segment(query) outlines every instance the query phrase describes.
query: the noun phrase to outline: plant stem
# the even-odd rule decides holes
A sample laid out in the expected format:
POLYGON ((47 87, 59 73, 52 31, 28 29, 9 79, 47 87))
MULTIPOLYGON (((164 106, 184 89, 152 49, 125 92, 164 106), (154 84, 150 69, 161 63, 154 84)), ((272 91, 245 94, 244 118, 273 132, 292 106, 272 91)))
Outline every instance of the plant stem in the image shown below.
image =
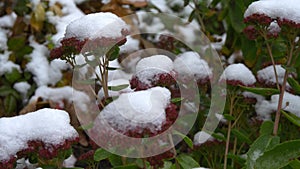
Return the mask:
MULTIPOLYGON (((281 113, 280 112, 282 108, 284 94, 285 92, 287 80, 289 72, 290 71, 286 70, 284 76, 284 78, 282 86, 280 92, 278 103, 278 105, 275 118, 274 126, 273 130, 273 134, 275 137, 278 133, 278 130, 280 118, 281 113)), ((291 47, 288 58, 287 67, 289 67, 291 63, 293 55, 294 45, 293 41, 292 43, 291 41, 291 47)))
MULTIPOLYGON (((232 127, 232 123, 230 119, 228 126, 228 130, 227 134, 226 145, 224 159, 224 169, 227 169, 227 161, 229 149, 230 139, 231 131, 232 127)), ((230 100, 230 116, 234 115, 233 114, 233 109, 235 97, 232 97, 231 95, 230 100)))

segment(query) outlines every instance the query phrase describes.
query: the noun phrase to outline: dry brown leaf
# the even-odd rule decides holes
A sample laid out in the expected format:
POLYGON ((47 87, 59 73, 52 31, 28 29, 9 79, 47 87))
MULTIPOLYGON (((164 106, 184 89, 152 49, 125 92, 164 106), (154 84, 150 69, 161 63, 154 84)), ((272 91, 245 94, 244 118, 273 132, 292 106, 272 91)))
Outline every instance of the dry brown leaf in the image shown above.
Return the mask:
POLYGON ((119 3, 125 5, 131 5, 138 8, 144 7, 148 5, 147 0, 118 0, 119 3))

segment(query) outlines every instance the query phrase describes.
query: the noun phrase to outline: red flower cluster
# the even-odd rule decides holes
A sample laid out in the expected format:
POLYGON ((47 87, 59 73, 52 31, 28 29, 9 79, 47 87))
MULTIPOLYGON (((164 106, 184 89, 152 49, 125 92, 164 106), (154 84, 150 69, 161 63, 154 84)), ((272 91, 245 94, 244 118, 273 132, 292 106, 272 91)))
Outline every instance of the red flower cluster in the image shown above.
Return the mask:
POLYGON ((281 27, 294 28, 299 29, 300 27, 300 23, 297 23, 291 20, 287 19, 283 18, 285 19, 277 19, 278 25, 281 27))
POLYGON ((259 35, 258 31, 255 27, 254 25, 250 25, 246 27, 243 31, 247 38, 251 40, 253 40, 257 39, 259 35))
POLYGON ((262 25, 269 26, 270 24, 273 20, 272 18, 264 14, 253 14, 249 16, 244 19, 244 22, 250 24, 255 24, 255 25, 257 24, 262 25))
POLYGON ((160 49, 164 49, 168 51, 173 51, 175 49, 175 45, 173 44, 177 41, 175 41, 176 39, 174 37, 166 35, 160 35, 158 45, 157 43, 157 47, 162 48, 160 49))
POLYGON ((70 149, 72 144, 73 144, 79 141, 79 138, 74 138, 76 139, 69 140, 65 140, 65 142, 61 144, 58 145, 46 144, 44 142, 40 141, 30 141, 26 144, 29 146, 25 149, 18 152, 17 152, 16 156, 12 156, 9 160, 0 162, 0 169, 7 169, 14 168, 14 167, 18 157, 18 159, 25 157, 29 154, 33 153, 37 153, 39 157, 46 159, 51 159, 57 157, 57 156, 60 151, 70 149))
POLYGON ((163 153, 155 156, 153 156, 146 158, 146 159, 154 169, 157 169, 163 167, 164 163, 163 160, 166 159, 173 158, 175 154, 171 151, 173 150, 169 150, 169 151, 163 153))
POLYGON ((145 90, 155 86, 166 86, 168 87, 174 84, 176 84, 176 80, 175 79, 176 75, 171 74, 167 73, 162 73, 154 76, 151 80, 151 84, 146 84, 139 80, 140 79, 136 76, 133 76, 131 80, 130 81, 131 88, 137 90, 135 91, 145 90))

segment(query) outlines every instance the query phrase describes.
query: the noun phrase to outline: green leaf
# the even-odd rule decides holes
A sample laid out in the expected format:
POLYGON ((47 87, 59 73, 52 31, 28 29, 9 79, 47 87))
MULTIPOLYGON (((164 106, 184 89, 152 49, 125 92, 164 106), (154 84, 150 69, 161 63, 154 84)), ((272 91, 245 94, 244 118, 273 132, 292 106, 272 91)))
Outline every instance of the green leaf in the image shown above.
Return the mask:
POLYGON ((119 91, 124 89, 128 87, 130 85, 127 84, 123 84, 125 85, 112 86, 108 86, 108 89, 112 91, 119 91))
POLYGON ((182 101, 183 100, 185 99, 183 98, 179 97, 181 98, 172 98, 171 101, 173 103, 177 103, 182 101))
POLYGON ((251 87, 239 86, 243 89, 250 92, 261 95, 266 96, 270 96, 275 94, 279 94, 281 92, 277 89, 271 88, 253 88, 251 87))
POLYGON ((270 121, 264 121, 262 125, 260 127, 260 133, 259 131, 260 135, 264 135, 266 134, 271 135, 273 132, 274 122, 270 121))
POLYGON ((94 156, 94 160, 98 162, 105 159, 109 158, 111 155, 111 153, 101 148, 100 148, 96 150, 94 156))
POLYGON ((298 83, 299 82, 294 79, 295 78, 290 78, 290 76, 287 80, 290 85, 291 86, 294 91, 295 89, 296 94, 300 94, 300 84, 298 83))
POLYGON ((184 0, 184 7, 188 5, 190 0, 184 0))
POLYGON ((246 142, 247 144, 251 144, 252 142, 249 138, 249 136, 248 136, 244 133, 241 131, 236 129, 232 129, 232 133, 237 137, 237 139, 241 140, 242 142, 246 142))
POLYGON ((21 74, 18 70, 14 68, 14 69, 11 70, 13 71, 5 73, 5 78, 11 83, 13 83, 20 79, 21 79, 22 75, 21 74))
POLYGON ((249 151, 247 153, 246 168, 249 169, 254 169, 254 167, 258 158, 263 155, 266 150, 270 147, 274 147, 277 144, 279 144, 279 137, 270 135, 263 135, 259 137, 253 142, 253 143, 250 147, 249 151))
POLYGON ((224 118, 229 121, 234 121, 235 119, 236 118, 231 115, 227 114, 223 114, 224 118))
POLYGON ((228 159, 229 158, 233 160, 241 165, 245 165, 244 164, 246 160, 239 155, 234 155, 236 154, 229 153, 228 155, 228 159))
POLYGON ((87 79, 85 80, 76 80, 77 83, 87 85, 95 85, 96 83, 96 79, 87 79))
POLYGON ((291 122, 299 127, 300 127, 300 118, 292 113, 285 112, 284 110, 281 110, 281 113, 291 122))
POLYGON ((10 94, 15 90, 8 86, 3 86, 1 87, 0 88, 0 96, 6 96, 10 94))
POLYGON ((180 154, 180 155, 176 157, 176 159, 182 168, 187 169, 193 168, 200 167, 200 166, 192 157, 185 154, 180 154))
POLYGON ((277 145, 273 148, 271 150, 267 151, 261 156, 257 159, 255 166, 255 168, 264 169, 270 169, 270 168, 274 169, 278 169, 288 165, 291 159, 295 159, 300 157, 300 140, 291 140, 293 141, 288 141, 277 145))
POLYGON ((31 2, 28 0, 22 0, 20 1, 16 1, 16 3, 13 9, 15 13, 19 16, 24 16, 24 15, 29 13, 30 11, 30 7, 29 9, 28 4, 31 2))
POLYGON ((17 100, 14 96, 10 94, 10 95, 7 96, 4 101, 4 105, 6 113, 10 114, 11 113, 15 112, 17 107, 17 100))
POLYGON ((236 32, 241 33, 245 27, 245 25, 243 21, 244 18, 243 17, 244 12, 243 9, 241 9, 240 5, 235 1, 230 1, 230 5, 229 14, 230 22, 232 26, 236 32))
POLYGON ((256 55, 257 51, 256 42, 248 39, 246 37, 242 36, 241 39, 241 48, 245 62, 245 64, 249 67, 253 67, 257 61, 257 53, 256 55))
POLYGON ((43 169, 57 169, 57 166, 53 165, 48 165, 47 164, 39 166, 43 169))
POLYGON ((107 56, 109 61, 112 61, 118 58, 120 50, 121 49, 117 46, 113 46, 108 52, 106 56, 107 56))
POLYGON ((122 165, 122 158, 120 156, 113 154, 109 157, 108 158, 108 159, 111 165, 115 167, 115 166, 119 166, 122 165))
POLYGON ((128 165, 116 166, 118 167, 113 167, 113 169, 139 169, 139 167, 135 164, 126 164, 128 165))
POLYGON ((289 161, 289 166, 293 169, 299 169, 300 167, 300 161, 297 159, 294 160, 290 162, 289 161))
POLYGON ((180 136, 190 148, 193 148, 193 141, 187 136, 175 130, 174 129, 173 134, 180 136))
POLYGON ((92 121, 91 123, 90 123, 86 125, 82 125, 78 128, 82 130, 87 130, 93 128, 94 124, 92 121))
POLYGON ((195 17, 196 11, 196 9, 194 9, 191 13, 188 19, 189 22, 192 22, 195 17))
POLYGON ((164 165, 162 169, 171 169, 173 164, 171 163, 173 162, 168 161, 164 161, 164 165))
POLYGON ((106 67, 107 70, 111 70, 112 71, 122 69, 120 68, 110 67, 106 67))
POLYGON ((280 66, 282 67, 287 71, 290 73, 297 73, 297 71, 295 67, 288 67, 284 65, 280 66))

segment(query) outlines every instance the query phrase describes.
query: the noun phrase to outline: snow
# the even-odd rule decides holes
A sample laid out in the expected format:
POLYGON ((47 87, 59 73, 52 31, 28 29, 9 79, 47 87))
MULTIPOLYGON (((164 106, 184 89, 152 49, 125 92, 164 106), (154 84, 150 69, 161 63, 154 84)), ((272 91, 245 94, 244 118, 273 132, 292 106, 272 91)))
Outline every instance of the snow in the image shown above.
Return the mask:
POLYGON ((9 28, 13 27, 14 24, 17 17, 18 16, 14 13, 11 13, 11 14, 0 17, 0 27, 5 28, 9 28))
MULTIPOLYGON (((258 71, 257 74, 258 81, 263 82, 267 85, 272 85, 276 84, 276 78, 274 70, 273 65, 272 65, 258 71)), ((277 74, 278 81, 281 86, 283 84, 284 76, 286 70, 280 65, 275 65, 275 67, 277 74)), ((287 82, 287 88, 290 88, 290 86, 287 82)))
POLYGON ((251 15, 256 14, 263 14, 268 16, 274 19, 280 18, 281 19, 285 19, 293 21, 296 23, 300 23, 300 4, 298 0, 287 0, 283 1, 273 0, 259 0, 261 1, 256 1, 249 5, 244 15, 245 18, 251 15))
POLYGON ((195 78, 196 80, 200 80, 210 78, 212 75, 212 71, 205 60, 201 59, 200 55, 196 52, 188 51, 178 55, 174 61, 174 69, 182 79, 186 79, 195 78))
POLYGON ((74 168, 75 164, 77 160, 75 156, 72 154, 71 155, 71 156, 64 160, 63 165, 63 167, 70 168, 74 168))
POLYGON ((51 38, 54 43, 58 43, 64 36, 66 29, 67 25, 76 19, 80 18, 80 17, 84 16, 84 13, 78 8, 77 7, 73 0, 50 0, 49 2, 49 6, 54 6, 56 2, 57 4, 58 2, 61 6, 62 4, 62 12, 63 16, 54 15, 54 13, 50 11, 46 12, 47 20, 48 18, 49 22, 55 25, 57 33, 51 37, 51 38))
POLYGON ((19 92, 20 94, 21 92, 21 95, 25 97, 27 94, 27 93, 31 86, 28 82, 18 82, 14 84, 13 88, 19 92))
MULTIPOLYGON (((271 95, 271 100, 263 100, 257 103, 255 106, 256 111, 260 118, 264 120, 270 120, 271 118, 271 113, 276 111, 278 106, 279 94, 277 94, 272 96, 271 95)), ((285 92, 284 95, 283 100, 282 109, 291 113, 292 113, 297 116, 300 117, 300 97, 287 92, 285 92)))
POLYGON ((281 30, 280 26, 278 25, 277 21, 272 21, 274 22, 271 22, 268 28, 268 31, 273 34, 275 33, 279 33, 281 30))
MULTIPOLYGON (((109 90, 108 92, 110 97, 113 97, 118 96, 122 93, 126 93, 133 92, 133 91, 130 87, 129 81, 126 79, 115 79, 117 80, 113 80, 108 82, 108 86, 113 86, 128 85, 127 87, 121 90, 117 91, 109 90)), ((98 96, 100 99, 104 98, 104 92, 102 88, 101 88, 99 92, 98 91, 98 96)))
POLYGON ((237 81, 242 82, 242 84, 247 85, 253 85, 256 81, 256 80, 253 74, 244 64, 240 63, 236 64, 232 64, 225 68, 225 69, 220 78, 221 82, 222 80, 237 81))
POLYGON ((205 142, 210 141, 214 141, 215 139, 209 134, 204 131, 200 131, 196 133, 194 137, 194 144, 198 146, 205 143, 205 142))
POLYGON ((62 110, 48 109, 47 108, 23 115, 7 118, 0 118, 0 161, 8 160, 18 152, 27 148, 28 147, 27 142, 30 141, 41 141, 47 145, 58 145, 63 144, 65 140, 70 139, 75 139, 78 135, 76 131, 70 124, 70 119, 68 113, 62 110))
POLYGON ((90 98, 83 92, 76 90, 69 86, 62 87, 58 88, 51 88, 44 86, 40 86, 42 87, 37 88, 35 92, 35 94, 30 100, 30 102, 35 101, 40 97, 46 100, 50 100, 56 102, 57 102, 63 109, 64 105, 63 101, 65 100, 71 103, 73 102, 75 106, 81 110, 81 111, 85 111, 89 109, 88 108, 90 102, 90 98))
POLYGON ((6 51, 2 54, 0 52, 0 76, 1 76, 6 73, 10 73, 13 69, 17 69, 20 73, 21 71, 20 66, 16 64, 11 61, 7 60, 9 59, 10 52, 6 51))
POLYGON ((129 53, 139 50, 139 46, 140 44, 139 40, 135 39, 130 36, 127 36, 126 38, 127 40, 125 44, 121 46, 120 47, 120 51, 121 55, 123 53, 129 53))
POLYGON ((155 87, 147 90, 130 93, 125 93, 121 94, 118 98, 111 103, 106 106, 100 113, 97 119, 103 119, 110 123, 114 127, 120 131, 125 132, 129 130, 133 130, 139 128, 147 128, 151 130, 151 131, 160 130, 163 123, 166 119, 165 109, 170 102, 171 93, 168 89, 160 87, 155 87))
POLYGON ((49 52, 46 46, 39 44, 31 39, 30 40, 30 45, 34 48, 33 52, 29 55, 30 59, 30 61, 26 66, 26 70, 30 72, 34 75, 33 79, 37 84, 39 86, 47 85, 49 84, 54 85, 62 78, 62 74, 61 72, 62 70, 66 70, 69 66, 63 61, 58 59, 54 60, 49 63, 48 58, 47 60, 48 52, 49 52))
POLYGON ((98 12, 100 13, 94 13, 86 15, 80 18, 73 21, 68 25, 66 29, 65 38, 68 38, 75 37, 79 39, 87 39, 106 38, 119 38, 123 36, 122 31, 127 30, 128 30, 128 27, 126 23, 120 18, 114 14, 107 12, 108 13, 102 12, 98 12))
POLYGON ((136 67, 136 75, 140 81, 146 84, 151 84, 151 80, 152 81, 154 76, 158 74, 169 73, 173 70, 173 61, 168 57, 164 55, 155 55, 141 59, 137 64, 136 67))

